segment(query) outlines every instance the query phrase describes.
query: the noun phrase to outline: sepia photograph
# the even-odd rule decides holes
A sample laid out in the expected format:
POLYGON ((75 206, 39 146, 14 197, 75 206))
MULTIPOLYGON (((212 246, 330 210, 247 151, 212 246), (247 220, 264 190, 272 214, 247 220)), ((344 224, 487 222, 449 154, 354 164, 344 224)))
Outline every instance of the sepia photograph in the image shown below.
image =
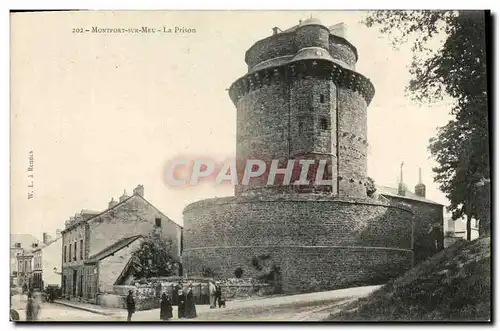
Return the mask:
POLYGON ((491 259, 492 173, 492 13, 488 10, 83 10, 10 10, 10 321, 15 323, 60 322, 182 323, 189 322, 492 322, 491 259))

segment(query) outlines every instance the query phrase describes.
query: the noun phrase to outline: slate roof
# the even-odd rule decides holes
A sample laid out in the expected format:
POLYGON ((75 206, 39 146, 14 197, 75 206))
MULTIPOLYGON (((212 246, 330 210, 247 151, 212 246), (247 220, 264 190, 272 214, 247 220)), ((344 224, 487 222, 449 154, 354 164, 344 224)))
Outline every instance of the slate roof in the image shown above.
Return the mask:
POLYGON ((437 205, 441 205, 442 207, 442 204, 436 202, 419 196, 408 190, 405 191, 405 196, 402 196, 398 194, 398 188, 396 188, 385 186, 380 186, 376 185, 376 188, 379 194, 387 196, 395 197, 403 199, 420 201, 425 203, 437 205))
POLYGON ((11 242, 9 246, 14 247, 15 243, 21 243, 21 247, 25 249, 31 249, 32 247, 31 248, 32 243, 40 241, 32 235, 30 234, 11 234, 11 242))
POLYGON ((79 224, 83 222, 90 222, 96 219, 102 215, 103 215, 111 210, 116 209, 124 205, 126 202, 135 197, 139 197, 161 214, 165 219, 170 221, 172 222, 181 228, 182 228, 182 226, 175 222, 167 216, 161 211, 146 199, 142 196, 133 194, 122 201, 121 202, 117 202, 114 206, 108 208, 101 212, 99 212, 91 217, 83 220, 79 222, 76 222, 71 225, 67 227, 62 231, 61 232, 62 234, 74 228, 79 224))
POLYGON ((134 242, 136 240, 142 237, 142 235, 137 235, 135 236, 123 238, 111 245, 106 248, 100 252, 90 257, 85 263, 86 264, 93 264, 98 262, 112 255, 127 246, 134 242))

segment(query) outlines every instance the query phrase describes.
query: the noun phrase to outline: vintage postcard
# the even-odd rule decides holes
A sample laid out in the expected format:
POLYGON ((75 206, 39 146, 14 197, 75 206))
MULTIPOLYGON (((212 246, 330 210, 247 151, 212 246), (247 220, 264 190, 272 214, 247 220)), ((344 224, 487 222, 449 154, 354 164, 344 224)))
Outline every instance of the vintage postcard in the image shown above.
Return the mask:
POLYGON ((11 187, 10 254, 10 320, 24 322, 108 321, 112 322, 259 321, 335 322, 343 321, 491 321, 491 189, 489 64, 492 60, 490 11, 165 11, 78 11, 10 11, 11 187))

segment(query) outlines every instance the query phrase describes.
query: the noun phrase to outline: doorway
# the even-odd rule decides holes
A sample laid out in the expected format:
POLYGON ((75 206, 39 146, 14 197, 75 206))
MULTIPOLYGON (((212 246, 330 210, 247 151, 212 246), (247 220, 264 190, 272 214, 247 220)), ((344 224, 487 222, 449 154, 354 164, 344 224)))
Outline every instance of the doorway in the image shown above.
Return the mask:
POLYGON ((73 270, 73 277, 72 290, 72 294, 75 298, 76 294, 76 292, 77 286, 76 288, 77 282, 77 270, 73 270))

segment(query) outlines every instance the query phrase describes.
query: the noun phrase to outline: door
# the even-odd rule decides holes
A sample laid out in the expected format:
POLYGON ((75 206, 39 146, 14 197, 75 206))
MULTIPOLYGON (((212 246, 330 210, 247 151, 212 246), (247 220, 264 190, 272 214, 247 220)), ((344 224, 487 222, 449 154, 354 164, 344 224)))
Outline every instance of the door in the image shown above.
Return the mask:
POLYGON ((72 291, 72 295, 75 296, 76 296, 76 294, 77 286, 76 288, 77 282, 77 271, 75 270, 73 270, 73 276, 72 291))
POLYGON ((79 296, 82 297, 83 297, 83 274, 80 275, 79 291, 79 296))

